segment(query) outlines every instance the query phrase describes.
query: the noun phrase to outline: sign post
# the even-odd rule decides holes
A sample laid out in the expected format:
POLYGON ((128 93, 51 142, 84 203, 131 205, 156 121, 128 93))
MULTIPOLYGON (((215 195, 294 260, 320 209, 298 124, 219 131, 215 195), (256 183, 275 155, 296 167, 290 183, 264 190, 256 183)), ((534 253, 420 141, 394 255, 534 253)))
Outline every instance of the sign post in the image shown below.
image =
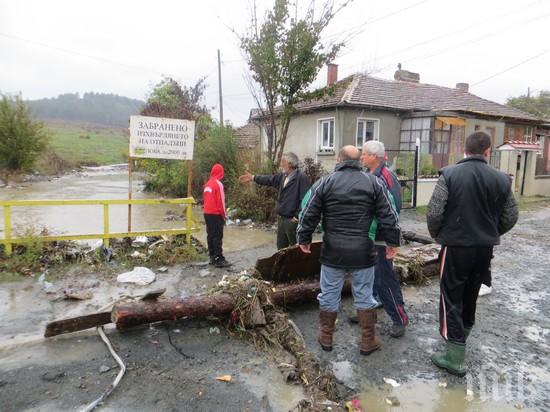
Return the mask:
MULTIPOLYGON (((129 164, 129 199, 132 198, 131 190, 132 184, 132 163, 135 158, 146 158, 180 160, 188 160, 188 183, 187 196, 192 198, 192 163, 194 147, 195 122, 191 120, 187 120, 144 116, 130 116, 130 123, 129 164)), ((128 207, 128 230, 131 231, 131 204, 128 207)))

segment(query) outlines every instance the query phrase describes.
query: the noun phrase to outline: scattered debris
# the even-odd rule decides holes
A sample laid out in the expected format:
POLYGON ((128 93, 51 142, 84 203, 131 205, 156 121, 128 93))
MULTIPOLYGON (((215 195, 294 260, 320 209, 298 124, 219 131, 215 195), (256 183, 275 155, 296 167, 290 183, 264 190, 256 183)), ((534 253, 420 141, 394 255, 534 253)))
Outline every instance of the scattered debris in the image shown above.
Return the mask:
POLYGON ((99 368, 99 372, 101 373, 105 373, 111 370, 111 368, 109 366, 103 365, 99 368))
POLYGON ((361 404, 359 399, 353 399, 350 401, 346 401, 345 405, 347 412, 365 412, 361 405, 361 404))
POLYGON ((400 402, 398 398, 395 396, 388 396, 390 397, 386 397, 385 400, 386 404, 387 404, 393 407, 394 406, 400 406, 400 402))
POLYGON ((209 334, 212 335, 214 334, 219 335, 220 333, 220 331, 218 327, 210 327, 209 330, 209 334))
POLYGON ((231 382, 232 378, 231 375, 223 375, 215 378, 216 380, 226 382, 231 382))
POLYGON ((144 267, 135 267, 133 271, 124 273, 117 276, 117 282, 122 283, 132 283, 143 286, 147 285, 153 282, 156 278, 155 273, 149 269, 144 267))
POLYGON ((163 273, 166 273, 168 271, 168 267, 164 266, 163 266, 159 268, 158 267, 157 272, 163 273))
POLYGON ((149 249, 151 250, 160 245, 166 243, 166 241, 162 238, 154 242, 150 245, 149 244, 149 249))
POLYGON ((85 300, 92 299, 94 294, 90 291, 77 291, 69 289, 65 289, 64 291, 63 289, 64 299, 69 300, 85 300))
POLYGON ((147 256, 144 254, 138 251, 135 251, 129 256, 133 258, 145 259, 147 256))
POLYGON ((492 287, 490 287, 484 284, 482 284, 478 294, 478 296, 484 296, 488 295, 492 293, 492 287))
POLYGON ((438 384, 438 387, 445 388, 449 385, 448 384, 446 380, 445 379, 441 379, 438 384))
POLYGON ((472 402, 474 399, 474 394, 473 390, 469 389, 466 390, 466 395, 465 399, 469 402, 472 402))
POLYGON ((141 247, 146 245, 149 241, 147 237, 145 236, 139 236, 135 238, 135 240, 131 243, 132 247, 141 247))
POLYGON ((46 280, 47 274, 48 276, 48 271, 46 270, 39 276, 38 281, 43 290, 48 291, 52 289, 54 285, 50 282, 46 280))
POLYGON ((393 387, 398 387, 401 385, 397 381, 391 378, 383 378, 384 382, 387 384, 392 386, 393 387))

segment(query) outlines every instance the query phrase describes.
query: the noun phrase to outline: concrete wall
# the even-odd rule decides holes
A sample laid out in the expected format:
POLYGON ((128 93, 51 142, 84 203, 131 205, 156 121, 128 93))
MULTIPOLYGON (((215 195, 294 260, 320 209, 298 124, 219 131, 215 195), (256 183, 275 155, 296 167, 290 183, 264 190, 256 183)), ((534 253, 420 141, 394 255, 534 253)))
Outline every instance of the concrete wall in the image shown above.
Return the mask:
POLYGON ((399 136, 401 120, 397 115, 389 112, 371 111, 347 108, 335 108, 333 109, 304 114, 297 114, 290 123, 285 150, 295 152, 300 158, 309 157, 321 162, 327 170, 332 170, 336 162, 336 157, 340 148, 346 145, 356 144, 357 118, 378 119, 378 136, 388 149, 395 149, 399 147, 399 136), (318 151, 320 136, 318 125, 319 119, 335 118, 335 148, 334 153, 323 153, 318 151))
POLYGON ((535 176, 536 164, 536 159, 537 155, 536 152, 527 152, 527 161, 525 175, 524 191, 523 194, 525 196, 550 196, 550 176, 535 176))
POLYGON ((502 121, 493 121, 477 119, 466 118, 465 133, 465 137, 475 132, 475 126, 478 125, 480 126, 480 131, 487 131, 486 127, 495 128, 495 138, 494 147, 498 147, 499 145, 503 144, 504 136, 504 131, 505 123, 502 121))
POLYGON ((438 179, 418 179, 417 186, 417 206, 425 206, 428 204, 436 185, 438 179))

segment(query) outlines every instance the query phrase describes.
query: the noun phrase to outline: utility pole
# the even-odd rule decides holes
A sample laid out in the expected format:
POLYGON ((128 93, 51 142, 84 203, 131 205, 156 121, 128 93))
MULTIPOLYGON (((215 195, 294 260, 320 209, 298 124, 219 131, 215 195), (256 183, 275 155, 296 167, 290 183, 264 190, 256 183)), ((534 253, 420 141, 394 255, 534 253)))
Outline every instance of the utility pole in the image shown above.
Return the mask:
POLYGON ((527 98, 530 98, 530 87, 528 87, 527 92, 527 98))
POLYGON ((223 112, 223 105, 222 90, 221 69, 221 63, 220 52, 219 48, 217 52, 218 58, 218 69, 219 89, 219 103, 220 121, 220 125, 223 126, 224 125, 223 112))

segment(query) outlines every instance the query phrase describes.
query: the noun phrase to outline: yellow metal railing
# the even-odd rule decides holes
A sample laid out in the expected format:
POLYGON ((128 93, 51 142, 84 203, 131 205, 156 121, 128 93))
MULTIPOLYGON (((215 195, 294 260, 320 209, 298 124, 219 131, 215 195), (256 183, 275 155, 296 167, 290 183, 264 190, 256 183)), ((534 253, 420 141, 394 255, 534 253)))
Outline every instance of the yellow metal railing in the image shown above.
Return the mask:
POLYGON ((12 245, 25 242, 25 238, 13 238, 11 235, 12 231, 11 222, 11 207, 40 206, 66 206, 99 205, 103 205, 103 233, 70 235, 46 236, 39 236, 35 239, 46 242, 68 240, 103 239, 103 243, 107 248, 109 245, 109 239, 114 238, 145 236, 152 236, 185 234, 187 242, 191 243, 191 233, 196 232, 200 230, 194 217, 192 207, 195 201, 192 197, 187 198, 167 199, 142 199, 128 200, 130 199, 116 200, 20 200, 0 201, 0 205, 4 210, 4 239, 0 239, 0 244, 5 244, 5 253, 9 256, 12 252, 12 245), (109 205, 158 205, 160 204, 183 204, 187 205, 186 212, 186 227, 181 229, 166 229, 146 231, 137 231, 114 233, 110 233, 109 228, 109 205))

